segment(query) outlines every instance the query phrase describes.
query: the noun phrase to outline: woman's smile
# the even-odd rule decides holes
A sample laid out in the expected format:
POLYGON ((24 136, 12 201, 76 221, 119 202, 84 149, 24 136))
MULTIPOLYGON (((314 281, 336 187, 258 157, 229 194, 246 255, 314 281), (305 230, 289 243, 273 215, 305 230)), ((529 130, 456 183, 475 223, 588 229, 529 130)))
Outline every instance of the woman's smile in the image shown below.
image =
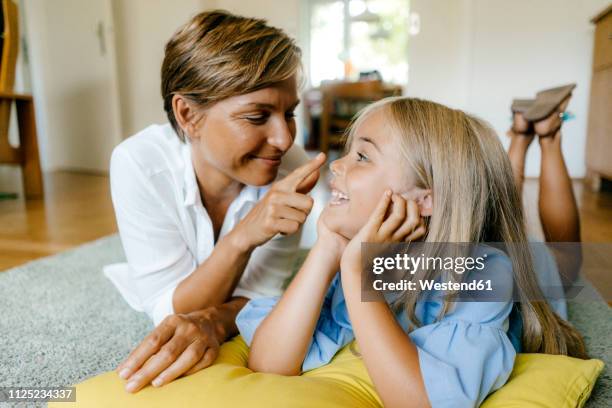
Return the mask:
POLYGON ((251 159, 270 167, 278 167, 281 163, 281 159, 282 155, 268 155, 270 156, 262 155, 250 155, 251 159))

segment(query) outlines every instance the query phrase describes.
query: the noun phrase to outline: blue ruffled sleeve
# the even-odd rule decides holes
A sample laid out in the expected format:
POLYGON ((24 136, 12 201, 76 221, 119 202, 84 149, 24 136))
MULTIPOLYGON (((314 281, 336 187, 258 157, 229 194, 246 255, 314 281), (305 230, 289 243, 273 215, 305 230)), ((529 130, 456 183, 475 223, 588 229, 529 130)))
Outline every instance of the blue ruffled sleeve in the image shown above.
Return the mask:
POLYGON ((248 302, 238 314, 236 318, 236 324, 241 335, 246 343, 250 346, 257 328, 272 310, 280 298, 277 296, 275 297, 263 297, 252 299, 248 302))
MULTIPOLYGON (((353 333, 346 308, 339 275, 336 275, 325 297, 321 312, 308 350, 302 366, 302 371, 307 371, 328 364, 336 353, 345 345, 354 339, 353 333)), ((272 310, 278 301, 280 297, 264 297, 250 300, 236 317, 236 323, 239 330, 246 343, 250 346, 257 328, 272 310)))
POLYGON ((445 319, 444 321, 415 330, 409 335, 418 349, 420 369, 432 407, 475 407, 480 405, 488 394, 504 385, 509 377, 513 367, 516 352, 506 333, 500 328, 488 325, 445 319))

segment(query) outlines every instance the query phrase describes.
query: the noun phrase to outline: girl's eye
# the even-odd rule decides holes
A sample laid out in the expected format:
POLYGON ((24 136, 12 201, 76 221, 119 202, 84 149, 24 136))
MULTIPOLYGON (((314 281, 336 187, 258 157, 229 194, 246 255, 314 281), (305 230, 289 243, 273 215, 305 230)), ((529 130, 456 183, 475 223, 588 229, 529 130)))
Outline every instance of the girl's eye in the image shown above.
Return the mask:
POLYGON ((287 112, 285 115, 286 119, 289 120, 295 118, 296 116, 295 112, 291 111, 292 112, 287 112))
POLYGON ((363 154, 359 152, 357 152, 357 161, 368 161, 368 157, 363 154))

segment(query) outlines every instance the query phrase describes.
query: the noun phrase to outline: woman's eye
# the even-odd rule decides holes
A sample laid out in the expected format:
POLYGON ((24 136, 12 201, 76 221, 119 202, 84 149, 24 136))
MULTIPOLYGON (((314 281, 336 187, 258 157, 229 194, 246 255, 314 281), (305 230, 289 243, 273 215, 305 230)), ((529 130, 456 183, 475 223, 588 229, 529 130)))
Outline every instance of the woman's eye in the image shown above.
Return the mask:
POLYGON ((359 152, 357 152, 357 161, 368 161, 368 157, 363 154, 359 152))
POLYGON ((255 115, 251 116, 246 116, 245 119, 252 123, 256 124, 260 124, 264 123, 267 119, 267 116, 265 115, 255 115))
POLYGON ((285 115, 286 119, 292 119, 296 117, 296 116, 295 112, 291 111, 292 112, 287 112, 285 115))

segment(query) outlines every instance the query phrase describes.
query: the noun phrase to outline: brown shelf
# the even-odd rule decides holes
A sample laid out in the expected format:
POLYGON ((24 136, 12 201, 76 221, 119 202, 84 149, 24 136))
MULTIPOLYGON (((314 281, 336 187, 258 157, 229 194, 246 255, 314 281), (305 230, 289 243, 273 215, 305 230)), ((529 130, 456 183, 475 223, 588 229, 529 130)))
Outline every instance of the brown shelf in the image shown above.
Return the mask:
MULTIPOLYGON (((369 104, 389 96, 402 95, 402 90, 401 86, 386 84, 380 81, 360 81, 354 82, 335 81, 323 83, 319 89, 312 92, 320 92, 320 105, 321 111, 318 129, 318 146, 321 151, 327 152, 329 148, 338 144, 343 138, 345 132, 354 116, 362 109, 369 104)), ((311 134, 316 130, 311 125, 311 134)))

